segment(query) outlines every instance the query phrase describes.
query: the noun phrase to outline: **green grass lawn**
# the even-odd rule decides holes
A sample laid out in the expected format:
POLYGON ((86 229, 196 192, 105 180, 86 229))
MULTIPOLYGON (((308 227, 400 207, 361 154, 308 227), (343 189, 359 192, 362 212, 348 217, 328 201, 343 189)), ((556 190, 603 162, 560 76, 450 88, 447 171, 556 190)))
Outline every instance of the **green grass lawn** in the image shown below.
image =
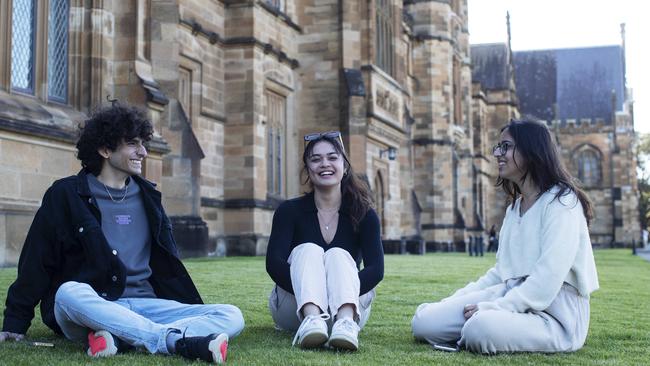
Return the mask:
MULTIPOLYGON (((432 350, 428 345, 414 342, 410 332, 410 320, 417 305, 423 302, 437 301, 481 274, 494 263, 494 255, 476 258, 460 254, 430 254, 423 256, 386 256, 385 280, 379 286, 369 322, 360 335, 360 350, 355 353, 341 353, 328 350, 305 351, 291 346, 293 334, 274 330, 271 318, 267 309, 267 296, 273 284, 264 270, 264 257, 245 257, 187 260, 186 263, 205 301, 235 304, 242 309, 246 322, 246 329, 230 345, 228 359, 230 365, 292 365, 311 364, 336 365, 433 364, 440 365, 549 364, 650 365, 650 263, 631 255, 630 250, 601 250, 595 252, 601 288, 592 295, 590 332, 584 348, 574 354, 508 354, 493 356, 474 355, 468 352, 446 353, 432 350)), ((29 346, 14 342, 0 343, 0 365, 70 365, 74 364, 183 365, 188 363, 180 357, 153 356, 139 352, 132 352, 106 359, 92 360, 85 355, 85 348, 82 344, 69 342, 57 337, 43 325, 39 315, 28 332, 29 339, 50 341, 56 344, 54 349, 29 346)), ((4 304, 7 288, 15 277, 15 268, 0 269, 0 301, 4 304)))

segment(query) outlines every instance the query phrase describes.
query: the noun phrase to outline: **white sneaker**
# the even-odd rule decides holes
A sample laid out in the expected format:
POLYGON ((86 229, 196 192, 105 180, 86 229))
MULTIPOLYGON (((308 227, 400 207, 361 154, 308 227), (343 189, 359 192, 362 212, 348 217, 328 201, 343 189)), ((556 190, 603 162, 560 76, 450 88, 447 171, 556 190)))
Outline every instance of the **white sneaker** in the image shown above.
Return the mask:
POLYGON ((326 322, 330 317, 326 312, 322 314, 314 315, 309 315, 304 318, 294 337, 292 345, 293 347, 297 342, 301 348, 314 348, 322 346, 328 339, 328 328, 326 322))
POLYGON ((360 328, 356 322, 349 318, 343 318, 336 321, 333 326, 331 335, 328 343, 330 347, 340 349, 355 351, 358 349, 358 335, 360 328))

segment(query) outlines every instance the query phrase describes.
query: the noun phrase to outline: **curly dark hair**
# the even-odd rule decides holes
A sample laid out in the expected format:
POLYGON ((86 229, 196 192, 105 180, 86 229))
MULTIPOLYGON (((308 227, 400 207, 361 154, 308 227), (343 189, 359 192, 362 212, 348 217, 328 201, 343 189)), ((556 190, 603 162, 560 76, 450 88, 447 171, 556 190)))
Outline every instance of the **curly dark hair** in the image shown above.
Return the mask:
POLYGON ((77 157, 81 162, 82 167, 94 175, 98 175, 102 168, 104 159, 97 151, 104 146, 114 151, 121 143, 139 137, 145 142, 151 141, 153 133, 153 127, 143 111, 135 107, 114 103, 110 106, 101 108, 94 112, 79 128, 79 138, 76 145, 77 151, 77 157))
POLYGON ((308 167, 308 159, 311 154, 316 143, 323 141, 329 142, 334 148, 344 159, 344 166, 347 172, 342 178, 341 185, 342 200, 350 203, 350 218, 352 222, 354 230, 358 230, 358 226, 365 216, 368 211, 373 207, 373 200, 367 184, 354 171, 345 151, 338 138, 327 137, 323 135, 309 142, 305 148, 303 154, 303 166, 301 173, 304 177, 303 184, 309 184, 313 192, 313 184, 309 178, 308 167))

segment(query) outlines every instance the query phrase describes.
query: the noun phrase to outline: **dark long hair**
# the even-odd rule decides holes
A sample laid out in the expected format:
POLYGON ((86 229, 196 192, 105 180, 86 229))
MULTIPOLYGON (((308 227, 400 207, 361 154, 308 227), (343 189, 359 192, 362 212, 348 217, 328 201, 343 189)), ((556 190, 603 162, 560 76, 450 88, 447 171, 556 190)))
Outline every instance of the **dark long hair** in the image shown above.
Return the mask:
POLYGON ((313 184, 309 178, 308 165, 308 159, 311 154, 316 143, 323 141, 331 143, 336 151, 344 158, 344 168, 346 172, 342 178, 341 185, 342 202, 349 203, 349 210, 350 216, 354 229, 357 230, 359 224, 366 214, 373 206, 373 200, 368 188, 364 181, 358 177, 354 171, 346 154, 338 138, 334 138, 323 136, 309 142, 305 148, 303 155, 303 167, 301 172, 305 177, 303 184, 309 184, 313 192, 313 184))
MULTIPOLYGON (((556 185, 561 189, 555 196, 555 200, 574 191, 583 207, 583 212, 588 225, 593 218, 592 203, 584 191, 577 186, 575 180, 567 170, 561 160, 560 155, 548 128, 544 123, 526 120, 512 120, 509 124, 502 128, 501 132, 507 130, 514 140, 513 155, 514 160, 514 152, 518 151, 525 161, 525 167, 522 180, 531 179, 540 190, 540 195, 556 185)), ((515 182, 499 177, 496 185, 501 186, 513 201, 513 208, 515 201, 521 193, 520 188, 515 182)))

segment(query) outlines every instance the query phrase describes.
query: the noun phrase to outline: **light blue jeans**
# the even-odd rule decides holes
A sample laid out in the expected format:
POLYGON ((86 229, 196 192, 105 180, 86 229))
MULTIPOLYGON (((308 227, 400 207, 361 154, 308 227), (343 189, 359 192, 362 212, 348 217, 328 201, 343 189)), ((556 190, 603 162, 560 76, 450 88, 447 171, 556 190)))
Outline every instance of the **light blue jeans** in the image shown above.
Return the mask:
POLYGON ((55 296, 54 314, 58 324, 68 340, 85 341, 89 331, 105 330, 126 343, 136 347, 144 347, 151 353, 169 354, 166 343, 167 335, 173 331, 185 332, 186 337, 205 336, 214 333, 227 333, 231 338, 237 335, 244 329, 244 321, 241 311, 233 305, 221 304, 192 305, 170 300, 154 298, 122 298, 115 301, 108 301, 100 297, 89 284, 70 281, 61 285, 55 296))

